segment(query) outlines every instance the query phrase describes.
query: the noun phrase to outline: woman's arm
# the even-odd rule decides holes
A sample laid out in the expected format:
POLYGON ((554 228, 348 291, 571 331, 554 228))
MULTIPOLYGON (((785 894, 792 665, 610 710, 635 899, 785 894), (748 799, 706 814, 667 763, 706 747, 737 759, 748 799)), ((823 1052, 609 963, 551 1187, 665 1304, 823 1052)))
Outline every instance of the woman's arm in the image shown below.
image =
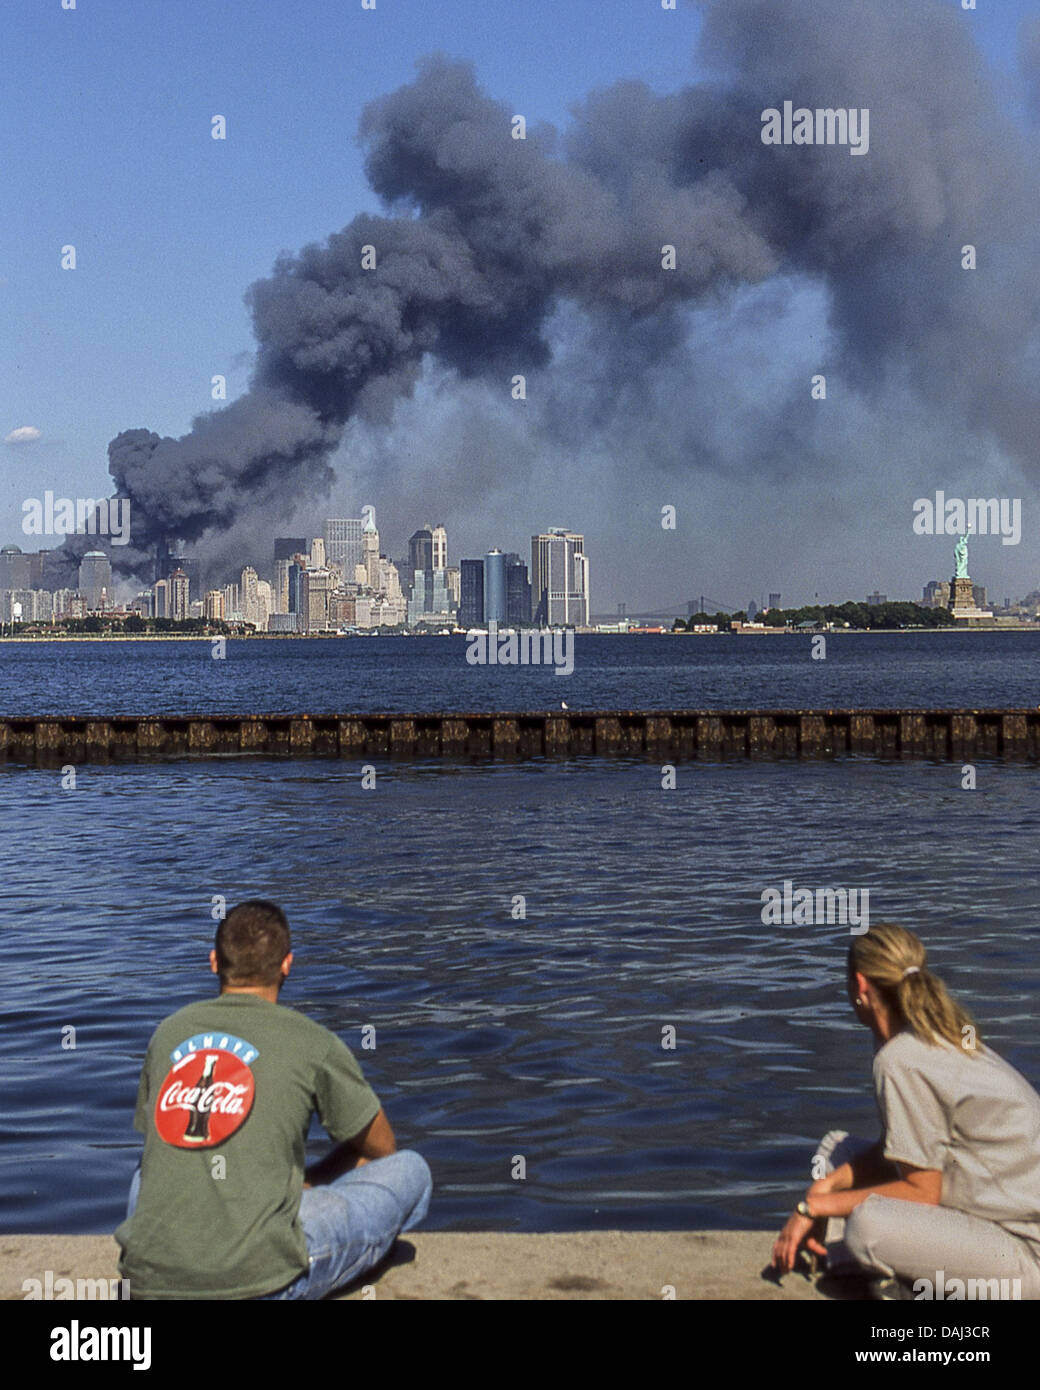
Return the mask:
MULTIPOLYGON (((810 1191, 806 1197, 814 1217, 846 1217, 869 1196, 876 1195, 931 1205, 941 1204, 942 1174, 939 1170, 917 1168, 904 1163, 897 1166, 902 1176, 897 1180, 865 1187, 833 1187, 825 1191, 810 1191)), ((839 1170, 830 1177, 837 1178, 844 1170, 839 1170)))
POLYGON ((813 1195, 878 1185, 892 1181, 899 1175, 895 1165, 884 1157, 884 1139, 882 1138, 851 1162, 843 1165, 830 1174, 814 1182, 806 1193, 806 1199, 811 1202, 813 1195))

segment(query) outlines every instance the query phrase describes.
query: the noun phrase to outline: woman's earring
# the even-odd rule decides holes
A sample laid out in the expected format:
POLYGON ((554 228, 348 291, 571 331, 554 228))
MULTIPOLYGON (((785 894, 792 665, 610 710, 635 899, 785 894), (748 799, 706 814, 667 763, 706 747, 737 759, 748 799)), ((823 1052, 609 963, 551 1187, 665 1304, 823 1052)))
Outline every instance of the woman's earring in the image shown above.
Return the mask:
POLYGON ((855 1004, 860 1007, 864 1002, 862 995, 857 995, 855 999, 855 1004))

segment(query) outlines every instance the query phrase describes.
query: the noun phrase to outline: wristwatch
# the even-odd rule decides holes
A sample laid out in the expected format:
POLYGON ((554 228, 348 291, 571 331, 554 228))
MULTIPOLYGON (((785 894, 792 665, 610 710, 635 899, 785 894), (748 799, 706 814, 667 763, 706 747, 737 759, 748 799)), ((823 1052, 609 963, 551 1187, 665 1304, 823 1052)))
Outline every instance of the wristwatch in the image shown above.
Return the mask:
POLYGON ((816 1220, 815 1214, 810 1209, 808 1202, 804 1199, 798 1202, 796 1209, 797 1214, 808 1219, 816 1220))

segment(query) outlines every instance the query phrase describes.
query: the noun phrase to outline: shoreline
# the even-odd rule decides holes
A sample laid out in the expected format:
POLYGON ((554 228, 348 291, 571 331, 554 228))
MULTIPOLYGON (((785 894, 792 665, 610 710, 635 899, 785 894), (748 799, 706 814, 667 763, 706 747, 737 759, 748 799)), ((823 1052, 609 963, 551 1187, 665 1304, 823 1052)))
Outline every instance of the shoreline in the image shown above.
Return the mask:
MULTIPOLYGON (((770 1259, 776 1231, 590 1231, 530 1233, 412 1231, 402 1236, 386 1262, 330 1301, 378 1300, 541 1301, 691 1300, 704 1301, 828 1301, 862 1296, 863 1285, 833 1281, 825 1288, 800 1274, 786 1275, 780 1285, 761 1276, 770 1259)), ((0 1301, 26 1301, 25 1281, 45 1282, 49 1270, 54 1291, 66 1289, 58 1279, 105 1281, 118 1279, 118 1248, 112 1236, 5 1235, 0 1243, 0 1301)))
MULTIPOLYGON (((993 624, 974 623, 953 627, 870 629, 821 629, 801 631, 781 628, 737 632, 696 633, 666 631, 659 633, 602 633, 592 630, 574 629, 575 636, 613 638, 680 637, 717 639, 727 637, 792 637, 897 636, 901 637, 951 633, 1040 633, 1040 624, 1024 622, 993 624)), ((256 641, 297 642, 302 641, 349 641, 363 634, 287 633, 220 634, 147 634, 77 634, 65 636, 0 636, 0 644, 61 645, 72 643, 94 644, 112 642, 201 642, 210 644, 221 639, 227 642, 256 641)), ((395 638, 455 637, 465 640, 466 633, 375 633, 376 638, 395 638)))

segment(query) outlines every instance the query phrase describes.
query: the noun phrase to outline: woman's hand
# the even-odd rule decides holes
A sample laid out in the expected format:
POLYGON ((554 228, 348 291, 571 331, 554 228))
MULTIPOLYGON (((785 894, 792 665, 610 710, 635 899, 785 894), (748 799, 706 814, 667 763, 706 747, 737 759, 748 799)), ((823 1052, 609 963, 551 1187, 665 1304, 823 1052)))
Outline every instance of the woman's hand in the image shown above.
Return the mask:
POLYGON ((796 1261, 798 1252, 804 1241, 810 1250, 819 1255, 826 1255, 826 1247, 810 1235, 816 1223, 813 1218, 802 1216, 794 1211, 774 1244, 772 1264, 781 1275, 791 1271, 796 1261))

